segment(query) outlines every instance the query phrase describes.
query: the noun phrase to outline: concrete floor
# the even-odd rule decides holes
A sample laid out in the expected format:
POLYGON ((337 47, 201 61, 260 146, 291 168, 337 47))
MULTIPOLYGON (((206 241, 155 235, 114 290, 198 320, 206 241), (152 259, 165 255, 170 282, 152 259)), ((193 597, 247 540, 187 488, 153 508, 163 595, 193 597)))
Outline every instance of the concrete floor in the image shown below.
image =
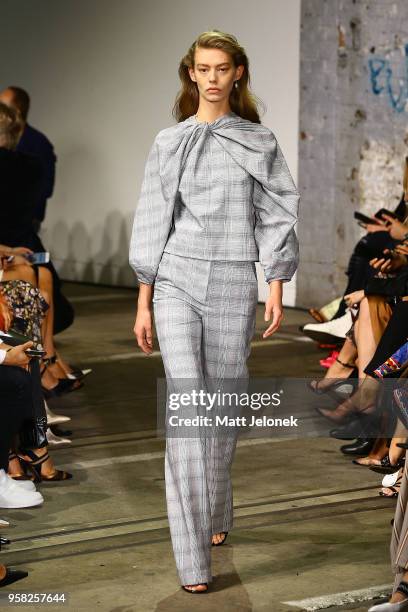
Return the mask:
MULTIPOLYGON (((54 411, 72 416, 73 445, 51 452, 57 464, 75 473, 71 482, 38 485, 46 500, 41 508, 0 512, 13 526, 4 531, 13 542, 1 556, 2 562, 29 570, 29 576, 8 591, 63 592, 69 595, 66 607, 51 604, 48 609, 124 612, 250 611, 257 612, 315 609, 311 603, 289 605, 284 602, 329 595, 326 607, 333 604, 332 594, 391 584, 388 550, 394 502, 378 497, 379 476, 365 468, 354 466, 338 452, 339 443, 329 438, 254 440, 249 444, 239 444, 233 466, 235 525, 226 545, 213 549, 213 586, 208 594, 194 598, 179 588, 166 518, 163 471, 163 441, 156 437, 156 376, 164 376, 160 356, 141 356, 132 334, 136 294, 131 290, 66 284, 65 292, 73 298, 77 316, 73 327, 57 337, 60 351, 72 362, 95 369, 83 388, 52 404, 54 411)), ((301 376, 322 375, 318 360, 324 353, 318 351, 314 343, 299 340, 298 325, 311 320, 307 312, 286 308, 284 323, 279 333, 268 343, 255 343, 249 363, 252 376, 301 376)), ((331 610, 367 610, 368 603, 357 603, 331 610)), ((263 307, 259 304, 257 329, 264 330, 263 307)), ((43 611, 43 605, 29 608, 43 611)))

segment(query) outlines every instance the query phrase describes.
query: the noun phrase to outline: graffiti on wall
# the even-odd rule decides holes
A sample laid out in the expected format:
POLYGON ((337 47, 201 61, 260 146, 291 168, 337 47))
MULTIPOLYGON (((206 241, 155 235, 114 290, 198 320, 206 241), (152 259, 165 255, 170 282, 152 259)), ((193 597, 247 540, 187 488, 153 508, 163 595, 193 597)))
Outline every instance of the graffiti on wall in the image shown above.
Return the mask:
POLYGON ((374 95, 385 97, 391 108, 399 113, 408 112, 408 43, 404 47, 404 58, 402 62, 394 63, 386 57, 377 55, 368 61, 371 90, 374 95))

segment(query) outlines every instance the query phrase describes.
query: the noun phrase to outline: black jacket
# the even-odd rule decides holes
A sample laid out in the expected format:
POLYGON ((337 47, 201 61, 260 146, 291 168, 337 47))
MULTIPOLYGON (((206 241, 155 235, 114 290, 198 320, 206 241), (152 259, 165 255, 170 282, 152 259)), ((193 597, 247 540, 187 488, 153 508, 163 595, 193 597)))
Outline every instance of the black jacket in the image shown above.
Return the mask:
POLYGON ((36 157, 0 147, 0 244, 6 244, 10 246, 30 246, 33 240, 33 220, 35 216, 35 206, 42 188, 43 176, 43 169, 40 161, 36 157))
POLYGON ((396 296, 399 297, 408 296, 408 266, 405 266, 395 277, 387 278, 380 278, 374 277, 369 280, 364 289, 365 295, 382 295, 388 297, 392 297, 396 296))

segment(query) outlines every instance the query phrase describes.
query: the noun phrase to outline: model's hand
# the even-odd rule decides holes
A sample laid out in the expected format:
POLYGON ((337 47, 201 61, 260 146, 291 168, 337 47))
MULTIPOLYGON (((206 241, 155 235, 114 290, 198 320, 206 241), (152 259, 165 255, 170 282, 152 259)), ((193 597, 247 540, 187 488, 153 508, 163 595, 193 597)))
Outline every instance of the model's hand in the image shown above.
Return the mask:
POLYGON ((280 326, 283 319, 282 294, 282 281, 277 280, 275 281, 271 281, 270 286, 270 294, 265 304, 265 311, 264 320, 269 322, 272 316, 272 322, 262 335, 264 339, 275 333, 280 326))
MULTIPOLYGON (((31 358, 24 352, 33 346, 33 342, 30 341, 26 343, 10 349, 6 354, 5 360, 3 361, 3 365, 18 366, 25 368, 29 363, 31 358)), ((2 346, 0 343, 0 349, 2 346)))
POLYGON ((135 320, 134 331, 138 345, 144 353, 148 354, 152 353, 153 349, 152 324, 152 314, 150 308, 146 307, 141 307, 139 306, 137 311, 136 322, 135 320))

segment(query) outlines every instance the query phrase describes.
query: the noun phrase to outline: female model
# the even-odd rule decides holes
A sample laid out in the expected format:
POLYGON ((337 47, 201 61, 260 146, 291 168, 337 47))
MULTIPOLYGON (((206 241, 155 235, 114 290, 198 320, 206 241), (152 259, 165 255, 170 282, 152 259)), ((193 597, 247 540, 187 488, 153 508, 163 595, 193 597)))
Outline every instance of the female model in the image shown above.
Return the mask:
MULTIPOLYGON (((255 261, 260 261, 271 289, 265 308, 265 321, 273 320, 263 335, 264 339, 278 329, 282 318, 282 281, 290 280, 298 265, 298 244, 294 228, 297 218, 299 196, 282 153, 272 132, 261 124, 253 96, 249 90, 248 57, 234 36, 216 30, 200 34, 180 63, 179 72, 182 84, 173 112, 179 122, 157 134, 147 159, 141 193, 134 220, 129 259, 140 284, 135 330, 138 344, 145 353, 152 353, 152 297, 156 328, 167 380, 173 390, 186 379, 204 380, 209 382, 248 378, 247 360, 254 331, 258 297, 255 261)), ((235 445, 230 440, 167 437, 165 460, 166 500, 172 542, 181 585, 191 593, 205 592, 211 579, 210 546, 222 544, 232 525, 232 495, 230 471, 235 445)))

